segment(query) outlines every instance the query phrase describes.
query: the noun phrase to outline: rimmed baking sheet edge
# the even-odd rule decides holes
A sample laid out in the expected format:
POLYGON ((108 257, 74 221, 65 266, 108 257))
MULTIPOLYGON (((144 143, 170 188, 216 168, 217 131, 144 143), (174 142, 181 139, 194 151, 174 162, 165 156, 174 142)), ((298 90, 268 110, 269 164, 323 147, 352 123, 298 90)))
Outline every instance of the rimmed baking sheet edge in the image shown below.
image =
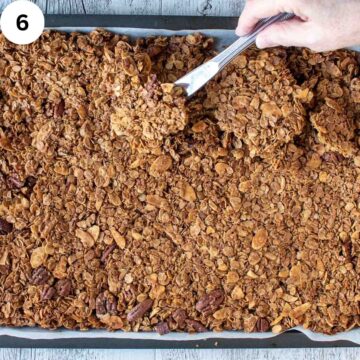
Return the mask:
MULTIPOLYGON (((31 328, 26 327, 22 328, 0 328, 0 336, 4 335, 14 337, 36 340, 78 339, 99 339, 101 338, 141 340, 172 341, 170 342, 193 341, 207 340, 214 339, 235 339, 244 340, 249 339, 260 340, 273 338, 279 335, 270 332, 262 333, 247 333, 240 331, 209 332, 196 334, 178 333, 171 333, 160 337, 156 332, 125 332, 121 331, 111 332, 104 330, 99 330, 77 331, 63 329, 53 330, 49 330, 38 328, 31 328)), ((301 332, 311 340, 317 342, 324 342, 347 341, 360 345, 360 329, 353 330, 333 335, 318 334, 300 327, 291 329, 301 332)))

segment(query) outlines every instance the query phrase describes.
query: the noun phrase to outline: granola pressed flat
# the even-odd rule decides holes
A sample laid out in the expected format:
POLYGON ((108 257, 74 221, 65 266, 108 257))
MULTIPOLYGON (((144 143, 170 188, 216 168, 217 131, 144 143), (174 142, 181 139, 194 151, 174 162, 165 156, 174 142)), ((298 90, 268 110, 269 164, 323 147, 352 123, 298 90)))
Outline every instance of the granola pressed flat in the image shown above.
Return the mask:
POLYGON ((194 332, 232 330, 281 332, 297 325, 316 331, 331 334, 360 326, 359 294, 360 280, 360 90, 359 67, 355 53, 345 50, 317 55, 303 49, 247 50, 193 98, 187 100, 180 89, 171 85, 174 81, 213 55, 212 41, 199 34, 141 39, 133 43, 122 36, 98 30, 89 34, 45 32, 37 42, 27 46, 16 46, 0 38, 0 321, 1 326, 40 326, 44 328, 92 329, 97 328, 131 331, 156 331, 160 334, 176 331, 194 332))

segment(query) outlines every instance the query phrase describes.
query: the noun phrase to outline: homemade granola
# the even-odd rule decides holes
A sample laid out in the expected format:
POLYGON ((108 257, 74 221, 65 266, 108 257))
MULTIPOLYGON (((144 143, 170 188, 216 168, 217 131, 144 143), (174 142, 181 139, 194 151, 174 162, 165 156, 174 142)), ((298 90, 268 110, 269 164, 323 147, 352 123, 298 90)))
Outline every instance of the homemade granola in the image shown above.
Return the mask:
POLYGON ((283 145, 292 141, 296 135, 301 133, 305 125, 305 113, 300 101, 296 96, 297 84, 286 64, 287 56, 285 49, 277 49, 266 52, 260 52, 255 49, 251 49, 246 54, 238 56, 236 60, 224 70, 217 80, 210 83, 207 88, 207 106, 215 110, 215 116, 221 130, 232 133, 242 142, 247 145, 251 157, 260 156, 264 158, 272 157, 283 145))
POLYGON ((17 46, 0 37, 0 322, 4 326, 33 326, 75 329, 106 328, 110 330, 171 332, 176 331, 195 332, 233 330, 278 333, 298 325, 315 331, 331 334, 360 326, 360 89, 359 66, 355 53, 345 50, 321 54, 302 49, 247 50, 194 97, 187 100, 181 89, 172 85, 174 81, 213 55, 212 41, 199 34, 141 39, 133 43, 125 37, 99 30, 89 34, 45 32, 39 40, 29 46, 17 46))

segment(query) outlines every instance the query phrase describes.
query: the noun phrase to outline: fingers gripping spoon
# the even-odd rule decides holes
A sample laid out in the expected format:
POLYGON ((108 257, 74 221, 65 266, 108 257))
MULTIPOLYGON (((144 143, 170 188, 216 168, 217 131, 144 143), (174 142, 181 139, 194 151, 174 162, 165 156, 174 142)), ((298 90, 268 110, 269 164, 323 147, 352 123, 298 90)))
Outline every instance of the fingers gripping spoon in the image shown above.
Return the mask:
POLYGON ((253 31, 248 36, 241 37, 226 49, 211 60, 203 64, 186 75, 175 82, 176 85, 184 88, 188 97, 192 96, 196 92, 200 89, 218 73, 238 55, 249 47, 255 43, 257 35, 266 28, 273 23, 288 20, 294 17, 294 14, 283 13, 278 15, 260 20, 253 31))

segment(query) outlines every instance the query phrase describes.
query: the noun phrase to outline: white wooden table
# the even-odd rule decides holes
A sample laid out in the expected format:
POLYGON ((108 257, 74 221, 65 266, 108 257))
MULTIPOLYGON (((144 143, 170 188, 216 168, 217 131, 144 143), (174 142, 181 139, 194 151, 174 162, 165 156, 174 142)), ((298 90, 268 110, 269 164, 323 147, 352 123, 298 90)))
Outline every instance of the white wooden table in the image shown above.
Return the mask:
MULTIPOLYGON (((32 0, 41 7, 44 13, 53 14, 116 14, 159 15, 196 15, 233 16, 238 15, 243 7, 245 0, 32 0)), ((8 4, 12 0, 0 0, 0 12, 8 4)))
MULTIPOLYGON (((194 359, 199 360, 234 359, 294 360, 304 359, 309 360, 322 359, 331 360, 335 359, 354 360, 360 359, 360 350, 353 348, 344 348, 342 349, 308 349, 274 350, 195 350, 89 350, 29 349, 0 349, 0 360, 66 360, 70 359, 83 360, 93 359, 98 360, 123 360, 127 359, 136 360, 143 360, 147 359, 156 360, 187 360, 194 359)), ((46 14, 116 14, 159 15, 188 15, 211 16, 239 16, 246 0, 34 0, 46 14)), ((0 12, 8 4, 12 0, 0 0, 0 12)))

